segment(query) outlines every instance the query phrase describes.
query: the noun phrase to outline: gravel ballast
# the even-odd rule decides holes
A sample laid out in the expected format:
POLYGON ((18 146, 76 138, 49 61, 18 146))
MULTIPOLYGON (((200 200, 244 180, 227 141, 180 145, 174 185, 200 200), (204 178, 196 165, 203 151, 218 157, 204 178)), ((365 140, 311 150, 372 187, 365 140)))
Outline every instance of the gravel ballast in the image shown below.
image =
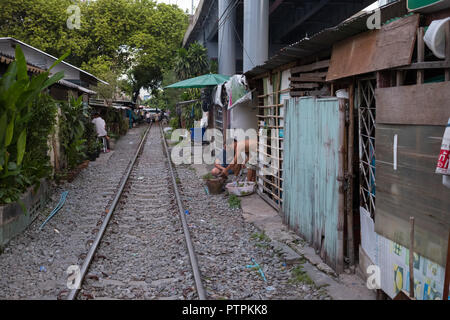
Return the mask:
POLYGON ((66 183, 53 188, 53 193, 46 207, 24 233, 11 240, 0 256, 0 299, 54 299, 63 297, 68 290, 67 285, 67 268, 72 265, 81 265, 98 228, 105 215, 105 210, 113 199, 124 173, 138 146, 146 127, 142 126, 131 130, 117 142, 115 150, 108 154, 102 154, 100 158, 90 164, 88 168, 82 171, 72 184, 66 183), (58 203, 63 190, 69 192, 64 206, 52 220, 40 232, 39 227, 58 203))
MULTIPOLYGON (((141 156, 132 172, 129 182, 108 227, 79 293, 78 299, 173 300, 198 300, 182 227, 159 127, 155 125, 150 131, 141 156)), ((64 299, 68 294, 66 269, 72 265, 81 266, 132 157, 136 151, 146 127, 134 129, 119 141, 114 152, 93 163, 76 178, 74 182, 57 187, 49 204, 25 233, 12 240, 0 256, 0 299, 64 299), (42 231, 38 227, 56 205, 62 191, 70 191, 65 206, 42 231)), ((316 300, 329 298, 324 288, 318 289, 302 269, 302 260, 293 265, 288 265, 274 242, 253 225, 244 220, 242 209, 230 209, 227 194, 207 195, 205 185, 190 165, 174 166, 184 209, 188 211, 186 215, 207 298, 213 300, 233 299, 246 300, 282 299, 293 300, 316 300)))

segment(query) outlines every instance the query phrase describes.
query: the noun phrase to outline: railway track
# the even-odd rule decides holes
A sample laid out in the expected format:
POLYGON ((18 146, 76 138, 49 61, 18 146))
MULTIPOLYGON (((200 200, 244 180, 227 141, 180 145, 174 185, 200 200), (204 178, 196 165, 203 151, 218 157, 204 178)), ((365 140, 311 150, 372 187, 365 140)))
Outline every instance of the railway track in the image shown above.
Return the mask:
POLYGON ((203 300, 207 298, 202 283, 196 255, 192 243, 172 164, 169 157, 168 150, 161 127, 154 125, 147 130, 131 162, 112 203, 81 268, 81 286, 70 291, 67 299, 162 299, 198 299, 203 300))

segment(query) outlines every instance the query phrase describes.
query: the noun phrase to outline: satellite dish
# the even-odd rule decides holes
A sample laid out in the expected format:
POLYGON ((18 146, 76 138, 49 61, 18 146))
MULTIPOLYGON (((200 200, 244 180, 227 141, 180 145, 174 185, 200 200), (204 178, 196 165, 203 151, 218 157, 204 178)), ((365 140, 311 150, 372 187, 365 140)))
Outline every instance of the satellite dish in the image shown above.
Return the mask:
POLYGON ((445 52, 446 47, 445 32, 445 26, 448 21, 450 21, 450 17, 445 19, 433 21, 429 27, 424 37, 424 40, 426 44, 436 57, 442 59, 446 59, 445 52))

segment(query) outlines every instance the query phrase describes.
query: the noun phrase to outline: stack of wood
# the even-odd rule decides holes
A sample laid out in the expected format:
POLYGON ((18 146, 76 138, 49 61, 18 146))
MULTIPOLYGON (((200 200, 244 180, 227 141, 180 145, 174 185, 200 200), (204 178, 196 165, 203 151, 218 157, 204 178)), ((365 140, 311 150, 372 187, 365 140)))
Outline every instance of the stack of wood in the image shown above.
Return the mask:
POLYGON ((328 68, 330 64, 330 60, 323 60, 310 64, 292 68, 291 71, 292 77, 288 80, 290 80, 290 90, 291 97, 316 96, 325 96, 330 94, 329 86, 326 83, 326 79, 328 68))

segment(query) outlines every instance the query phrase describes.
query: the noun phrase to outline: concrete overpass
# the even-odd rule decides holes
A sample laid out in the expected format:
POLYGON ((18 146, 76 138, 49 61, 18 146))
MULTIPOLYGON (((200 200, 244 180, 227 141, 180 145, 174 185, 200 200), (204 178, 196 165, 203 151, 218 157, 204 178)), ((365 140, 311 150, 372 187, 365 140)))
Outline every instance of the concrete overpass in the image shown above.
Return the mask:
POLYGON ((206 47, 210 58, 218 60, 220 73, 231 75, 237 73, 243 73, 264 62, 282 48, 290 44, 312 35, 328 27, 334 26, 373 3, 375 0, 201 0, 185 35, 183 45, 186 47, 197 40, 206 47))

